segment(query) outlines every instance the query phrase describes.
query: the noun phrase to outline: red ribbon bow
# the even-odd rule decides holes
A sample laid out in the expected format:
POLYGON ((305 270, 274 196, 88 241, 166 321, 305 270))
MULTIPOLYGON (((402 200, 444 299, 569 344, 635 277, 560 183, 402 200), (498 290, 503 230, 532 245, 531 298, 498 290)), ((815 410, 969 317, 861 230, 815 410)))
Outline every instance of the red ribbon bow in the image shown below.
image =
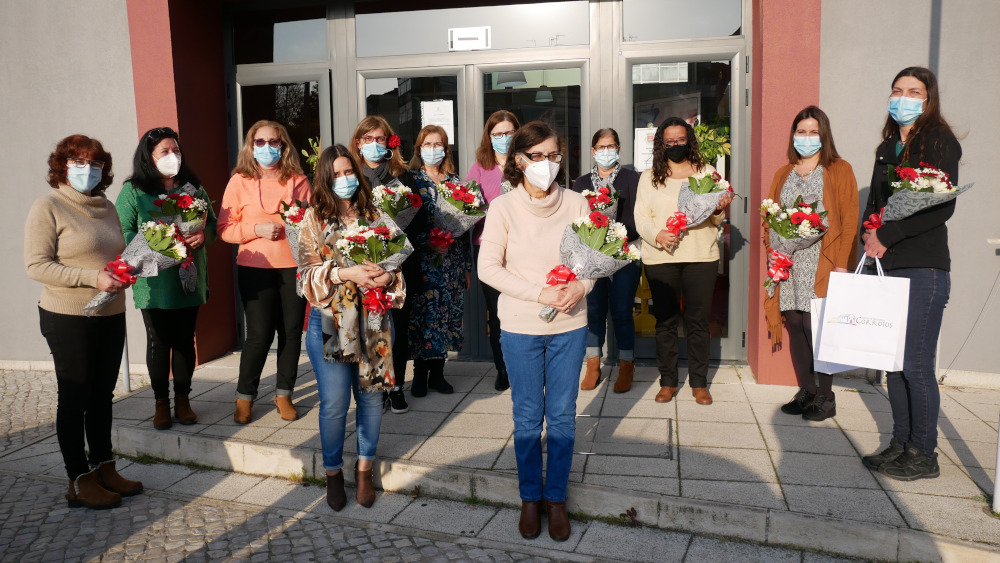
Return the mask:
POLYGON ((867 229, 876 229, 881 228, 883 222, 882 218, 884 213, 884 207, 876 214, 871 214, 867 220, 863 222, 863 226, 867 229))
POLYGON ((131 285, 137 282, 136 276, 130 274, 133 268, 121 259, 121 255, 117 255, 116 259, 107 263, 105 270, 109 272, 112 276, 115 279, 121 283, 131 285))
POLYGON ((363 305, 367 311, 378 314, 383 314, 391 308, 391 302, 392 298, 390 294, 385 292, 384 288, 365 289, 363 292, 363 305))
POLYGON ((678 211, 666 220, 666 229, 675 235, 680 236, 680 233, 687 230, 687 217, 684 212, 678 211))
POLYGON ((551 270, 547 276, 546 283, 550 285, 566 284, 577 279, 576 274, 568 267, 564 265, 559 265, 551 270))
POLYGON ((449 232, 437 227, 431 228, 430 235, 429 245, 443 250, 449 248, 455 241, 454 236, 449 232))
POLYGON ((788 256, 769 248, 771 255, 775 257, 775 262, 774 266, 768 269, 768 276, 775 282, 779 282, 788 279, 790 274, 789 269, 793 264, 793 262, 788 256))

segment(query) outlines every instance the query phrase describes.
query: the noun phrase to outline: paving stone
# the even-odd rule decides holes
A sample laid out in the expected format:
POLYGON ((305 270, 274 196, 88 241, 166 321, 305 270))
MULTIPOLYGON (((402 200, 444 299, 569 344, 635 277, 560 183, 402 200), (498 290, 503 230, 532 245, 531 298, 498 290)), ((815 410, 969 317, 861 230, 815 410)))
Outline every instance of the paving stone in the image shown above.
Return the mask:
POLYGON ((765 449, 765 444, 758 426, 754 424, 708 422, 693 422, 678 420, 678 442, 681 447, 736 447, 746 449, 765 449))
POLYGON ((547 520, 545 516, 542 517, 542 532, 537 538, 529 540, 521 537, 518 528, 520 513, 519 509, 500 508, 478 535, 479 538, 498 541, 511 544, 521 544, 532 547, 557 552, 572 552, 578 544, 588 527, 588 523, 575 520, 570 521, 570 536, 565 542, 557 542, 551 539, 547 532, 547 520))
POLYGON ((870 471, 863 466, 860 460, 843 456, 826 455, 791 452, 772 452, 780 482, 784 484, 796 484, 811 485, 816 483, 820 475, 824 485, 839 487, 870 488, 878 488, 878 484, 871 475, 870 471))
POLYGON ((1000 535, 1000 519, 989 515, 988 506, 983 499, 977 500, 891 491, 887 494, 896 504, 909 526, 915 529, 924 530, 957 538, 975 541, 996 543, 1000 535))
POLYGON ((497 510, 491 507, 479 505, 467 505, 450 501, 427 498, 420 498, 411 503, 390 522, 394 524, 413 527, 461 536, 476 536, 494 516, 497 510))
POLYGON ((512 401, 509 394, 497 394, 495 391, 492 393, 481 394, 473 393, 468 394, 455 409, 459 412, 464 413, 491 414, 506 415, 509 419, 512 415, 512 401))
POLYGON ((767 451, 750 449, 683 447, 679 449, 679 458, 680 478, 685 481, 692 479, 723 481, 748 481, 777 482, 777 478, 771 458, 767 451))
POLYGON ((506 441, 502 439, 439 437, 434 436, 426 439, 421 447, 410 457, 414 461, 442 465, 455 465, 460 467, 477 468, 483 469, 492 467, 506 441))
POLYGON ((737 505, 787 510, 780 484, 771 482, 756 482, 720 481, 684 479, 681 493, 683 497, 737 505))
POLYGON ((721 561, 738 561, 742 563, 798 563, 801 559, 801 553, 797 551, 748 543, 701 537, 694 537, 684 557, 684 562, 721 561))
POLYGON ((257 476, 219 471, 197 471, 170 486, 166 490, 183 494, 222 500, 235 500, 261 482, 263 478, 257 476))
POLYGON ((769 450, 840 455, 857 457, 857 452, 842 430, 835 428, 811 427, 780 425, 761 424, 760 429, 769 450))
MULTIPOLYGON (((710 384, 708 388, 713 400, 713 405, 696 405, 691 386, 685 385, 680 388, 676 396, 678 402, 678 406, 688 403, 692 405, 699 406, 706 410, 716 410, 720 411, 723 409, 711 409, 717 403, 739 403, 748 404, 748 399, 745 391, 742 385, 738 383, 733 384, 720 383, 716 384, 710 384)), ((726 408, 733 408, 733 405, 726 405, 726 408)))
MULTIPOLYGON (((899 527, 906 524, 897 510, 883 490, 781 484, 790 510, 829 517, 870 522, 899 527)), ((826 481, 821 477, 816 477, 818 482, 826 481)))
POLYGON ((512 435, 514 428, 514 423, 510 415, 467 413, 450 414, 434 433, 435 436, 444 436, 474 438, 498 438, 505 439, 512 435))
POLYGON ((642 491, 675 496, 679 495, 680 481, 675 478, 623 475, 596 475, 588 473, 583 476, 583 483, 634 491, 642 491))
POLYGON ((578 552, 616 560, 657 562, 668 561, 681 561, 691 538, 688 534, 657 531, 640 528, 630 528, 597 522, 591 522, 577 548, 578 552))

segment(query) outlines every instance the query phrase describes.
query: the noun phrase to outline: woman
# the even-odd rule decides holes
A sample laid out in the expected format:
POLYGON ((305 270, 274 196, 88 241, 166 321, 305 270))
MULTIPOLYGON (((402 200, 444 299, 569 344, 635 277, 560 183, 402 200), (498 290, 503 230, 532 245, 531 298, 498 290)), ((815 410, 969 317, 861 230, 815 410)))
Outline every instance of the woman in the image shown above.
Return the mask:
MULTIPOLYGON (((764 307, 773 346, 781 342, 781 322, 783 318, 789 334, 789 349, 799 389, 791 401, 781 407, 782 412, 813 421, 821 421, 836 415, 835 398, 832 388, 833 375, 813 372, 813 347, 811 317, 811 299, 825 297, 831 271, 846 272, 857 255, 857 244, 853 234, 858 224, 858 207, 857 186, 852 167, 836 151, 829 120, 826 114, 816 106, 809 106, 799 112, 793 119, 787 151, 789 163, 776 171, 768 197, 784 207, 792 207, 800 195, 805 202, 813 203, 816 210, 826 212, 827 231, 818 242, 807 248, 793 253, 790 276, 776 287, 773 296, 765 299, 764 307)), ((763 230, 765 246, 769 245, 769 233, 766 222, 763 230)), ((768 252, 768 267, 774 267, 774 257, 768 252)))
MULTIPOLYGON (((372 188, 397 182, 416 190, 399 148, 400 141, 386 120, 380 116, 373 115, 363 118, 353 133, 349 149, 354 158, 361 163, 361 173, 372 188)), ((412 300, 407 299, 401 308, 392 310, 395 334, 392 342, 394 367, 398 379, 395 386, 382 394, 393 413, 404 413, 409 410, 402 389, 405 380, 406 366, 410 353, 408 328, 412 300)), ((420 292, 419 252, 415 250, 414 254, 404 262, 402 272, 412 292, 420 292)), ((426 213, 422 208, 405 231, 411 236, 427 221, 426 213)), ((437 388, 442 392, 452 392, 451 388, 445 383, 437 388)))
POLYGON ((238 285, 245 314, 247 333, 240 364, 234 420, 241 425, 249 423, 263 368, 276 330, 278 334, 277 375, 274 402, 282 419, 291 421, 299 417, 291 399, 296 379, 305 313, 305 300, 296 293, 296 262, 284 233, 284 223, 279 213, 282 202, 308 201, 310 194, 309 182, 303 173, 298 155, 284 126, 277 122, 261 120, 250 127, 224 195, 218 223, 219 236, 226 242, 239 245, 237 260, 238 285))
POLYGON ((175 398, 174 415, 182 425, 197 423, 197 417, 190 405, 189 396, 196 359, 194 339, 199 306, 206 302, 209 294, 205 245, 215 241, 216 235, 216 217, 210 206, 211 199, 183 158, 177 133, 166 127, 148 130, 141 138, 133 158, 133 170, 115 202, 126 245, 136 236, 141 224, 162 219, 161 208, 156 205, 162 196, 171 194, 190 195, 210 204, 205 219, 204 230, 183 237, 191 250, 197 272, 197 285, 193 293, 182 289, 178 268, 171 268, 152 278, 139 278, 132 288, 136 308, 141 310, 147 334, 147 365, 155 399, 154 428, 161 430, 172 427, 169 394, 169 381, 172 372, 175 398))
MULTIPOLYGON (((441 392, 449 393, 453 389, 444 378, 443 371, 448 352, 461 350, 463 340, 464 295, 471 283, 471 259, 467 236, 459 236, 446 250, 431 245, 429 233, 433 225, 430 221, 423 221, 423 228, 411 229, 412 243, 421 250, 413 260, 419 265, 422 291, 412 297, 412 309, 409 321, 409 331, 414 370, 411 394, 415 397, 426 396, 428 386, 441 392)), ((451 158, 447 134, 441 126, 429 125, 421 129, 417 136, 413 157, 410 162, 411 173, 419 195, 423 201, 424 217, 429 219, 435 212, 438 200, 437 185, 446 182, 461 182, 451 158)))
MULTIPOLYGON (((520 126, 517 118, 511 111, 499 110, 489 116, 484 127, 480 144, 476 152, 476 161, 472 166, 465 180, 474 180, 480 184, 484 198, 489 203, 510 189, 510 183, 504 179, 503 170, 507 160, 508 150, 512 136, 520 126)), ((488 314, 487 322, 490 343, 497 374, 494 387, 498 391, 503 391, 509 388, 509 379, 500 342, 501 329, 497 308, 500 292, 486 283, 481 283, 488 314)), ((473 229, 473 249, 474 261, 478 262, 483 226, 482 221, 473 229)))
POLYGON ((125 340, 125 300, 119 297, 89 317, 81 311, 101 291, 120 294, 126 287, 103 268, 125 249, 125 244, 114 205, 103 195, 113 178, 111 156, 97 140, 81 135, 72 135, 60 141, 48 159, 47 181, 53 190, 34 202, 29 212, 25 227, 25 268, 29 277, 44 284, 39 303, 40 329, 52 353, 57 383, 56 433, 69 481, 66 498, 70 507, 82 506, 94 509, 114 508, 121 505, 121 497, 142 493, 142 483, 125 479, 116 472, 112 449, 112 402, 125 340))
POLYGON ((666 222, 677 210, 681 184, 697 173, 711 174, 715 168, 703 162, 693 128, 681 118, 669 117, 660 125, 655 133, 652 168, 642 173, 638 184, 635 211, 636 228, 642 240, 641 256, 653 298, 656 326, 656 351, 661 387, 655 398, 656 402, 665 403, 672 400, 678 389, 678 324, 682 315, 682 299, 689 368, 689 383, 697 404, 708 405, 713 402, 707 387, 710 343, 709 324, 713 294, 720 256, 717 242, 717 227, 725 217, 725 210, 732 198, 730 194, 721 199, 715 213, 699 225, 688 225, 682 240, 666 228, 666 222))
POLYGON ((356 403, 358 461, 355 468, 356 498, 362 506, 371 507, 375 500, 372 467, 378 441, 382 412, 381 390, 394 386, 390 316, 384 316, 379 330, 370 330, 358 293, 360 289, 382 287, 394 294, 393 307, 400 307, 405 297, 405 286, 399 272, 388 272, 373 264, 349 266, 335 245, 346 230, 357 226, 359 218, 369 223, 378 217, 366 179, 358 172, 360 167, 350 151, 341 144, 323 150, 317 165, 312 207, 305 212, 300 235, 299 272, 304 294, 312 306, 306 340, 306 349, 315 372, 320 400, 320 435, 327 480, 327 503, 337 512, 347 504, 342 467, 346 420, 352 392, 356 403))
POLYGON ((586 346, 586 310, 581 300, 593 287, 593 280, 574 281, 561 285, 545 285, 548 271, 560 264, 559 243, 567 225, 590 212, 585 198, 561 187, 564 144, 557 131, 548 123, 536 121, 524 125, 513 135, 504 170, 505 177, 516 189, 494 200, 488 212, 478 264, 481 280, 500 291, 499 309, 502 347, 508 367, 513 405, 514 441, 522 506, 519 529, 522 536, 530 539, 539 536, 541 503, 544 498, 550 536, 557 541, 565 541, 571 532, 565 504, 575 436, 575 420, 579 373, 586 346), (541 434, 543 418, 547 428, 547 472, 543 486, 541 434), (550 305, 560 313, 549 324, 538 316, 544 305, 550 305))
MULTIPOLYGON (((637 261, 626 266, 609 277, 595 280, 594 290, 587 297, 588 325, 586 359, 587 369, 580 390, 592 390, 597 386, 601 373, 601 357, 606 334, 609 305, 618 348, 619 370, 613 389, 614 393, 624 393, 631 388, 634 371, 634 352, 635 330, 633 316, 633 306, 641 275, 641 264, 637 261)), ((637 241, 639 237, 635 225, 634 211, 639 174, 632 170, 622 168, 619 159, 620 142, 618 134, 614 129, 607 128, 596 131, 592 139, 591 152, 596 162, 590 173, 578 177, 571 188, 576 192, 594 191, 607 186, 618 193, 617 214, 613 219, 623 223, 627 229, 629 241, 637 241)))
MULTIPOLYGON (((886 275, 910 279, 903 371, 887 373, 887 384, 894 425, 892 442, 884 451, 862 458, 866 466, 892 478, 906 480, 937 477, 939 473, 936 452, 938 415, 940 398, 935 371, 935 352, 944 310, 950 294, 950 260, 946 222, 954 213, 955 199, 897 221, 887 221, 880 228, 865 230, 862 235, 867 256, 880 258, 886 275)), ((877 149, 870 194, 863 217, 878 213, 892 193, 888 170, 900 164, 920 165, 926 163, 947 173, 952 184, 957 185, 962 148, 941 113, 937 81, 933 72, 923 67, 907 67, 895 76, 889 100, 889 114, 882 131, 882 142, 877 149)))

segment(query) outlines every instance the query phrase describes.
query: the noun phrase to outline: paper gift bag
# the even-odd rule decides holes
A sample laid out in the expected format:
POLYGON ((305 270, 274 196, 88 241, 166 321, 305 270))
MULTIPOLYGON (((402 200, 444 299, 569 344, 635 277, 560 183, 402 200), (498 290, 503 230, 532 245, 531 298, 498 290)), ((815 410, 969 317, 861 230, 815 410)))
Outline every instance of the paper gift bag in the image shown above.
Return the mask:
POLYGON ((880 262, 876 259, 877 275, 861 275, 864 259, 860 262, 854 273, 831 273, 822 319, 821 337, 816 358, 820 361, 888 371, 901 371, 903 366, 909 292, 909 278, 885 277, 880 262))
POLYGON ((833 374, 853 370, 858 368, 858 366, 847 365, 830 362, 825 362, 818 359, 820 342, 822 341, 823 334, 822 327, 822 320, 826 298, 815 298, 811 300, 811 320, 812 342, 812 349, 814 361, 814 371, 829 374, 833 374))

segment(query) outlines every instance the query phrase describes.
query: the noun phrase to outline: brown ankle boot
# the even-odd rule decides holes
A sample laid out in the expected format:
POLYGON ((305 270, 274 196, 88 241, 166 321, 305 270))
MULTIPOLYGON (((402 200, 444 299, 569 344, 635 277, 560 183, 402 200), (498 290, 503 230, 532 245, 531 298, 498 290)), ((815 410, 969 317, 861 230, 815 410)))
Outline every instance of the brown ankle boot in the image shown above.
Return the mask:
POLYGON ((170 403, 169 398, 155 399, 155 411, 153 419, 153 427, 158 430, 163 430, 171 428, 172 424, 170 409, 170 403))
POLYGON ((346 494, 344 484, 344 475, 342 470, 333 475, 326 475, 327 499, 327 503, 333 510, 338 512, 344 508, 346 504, 346 494))
POLYGON ((565 502, 552 502, 545 500, 545 507, 549 522, 549 534, 552 539, 559 542, 567 540, 570 535, 571 529, 565 502))
POLYGON ((99 484, 105 489, 118 494, 122 497, 134 496, 144 491, 142 482, 127 479, 123 477, 116 471, 114 460, 109 460, 100 464, 96 472, 98 477, 99 484))
POLYGON ((601 358, 599 357, 586 358, 587 367, 585 376, 580 385, 580 390, 591 390, 595 389, 599 381, 601 373, 601 358))
POLYGON ((175 408, 174 413, 180 424, 185 425, 194 425, 197 421, 197 416, 191 408, 188 395, 175 395, 175 408))
POLYGON ((521 514, 519 522, 519 531, 522 537, 526 539, 534 539, 540 535, 541 528, 540 515, 542 501, 522 501, 522 505, 521 514))
POLYGON ((288 421, 293 421, 298 419, 298 413, 292 403, 290 396, 282 395, 275 395, 274 400, 276 407, 282 419, 288 421))
POLYGON ((373 469, 363 471, 359 470, 357 462, 355 463, 355 478, 357 489, 356 494, 356 498, 359 504, 369 509, 374 504, 376 497, 373 482, 373 469))
POLYGON ((254 402, 238 398, 237 397, 234 415, 234 421, 239 424, 248 424, 251 420, 251 414, 253 403, 254 402))
POLYGON ((121 496, 102 487, 98 482, 98 476, 96 470, 79 476, 75 481, 71 480, 66 498, 70 507, 84 507, 94 509, 107 509, 119 507, 121 503, 121 496))
POLYGON ((613 393, 623 393, 629 391, 632 384, 634 372, 634 361, 630 361, 620 360, 619 365, 619 371, 613 389, 613 393))

